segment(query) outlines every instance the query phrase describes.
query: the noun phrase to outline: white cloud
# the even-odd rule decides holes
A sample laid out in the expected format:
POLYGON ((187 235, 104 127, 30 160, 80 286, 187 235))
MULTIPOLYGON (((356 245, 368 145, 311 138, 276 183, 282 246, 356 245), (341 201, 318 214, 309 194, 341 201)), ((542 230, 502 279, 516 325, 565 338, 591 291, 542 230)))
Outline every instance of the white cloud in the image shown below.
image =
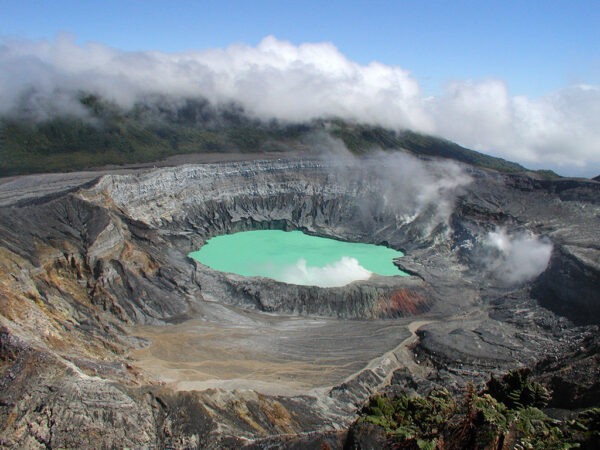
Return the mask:
POLYGON ((81 114, 81 108, 70 99, 77 90, 94 91, 126 107, 148 94, 167 94, 175 97, 202 96, 216 104, 237 101, 249 113, 260 118, 299 121, 326 116, 336 116, 397 129, 407 128, 437 134, 481 151, 536 166, 597 167, 600 173, 600 86, 572 86, 538 99, 511 96, 506 85, 498 80, 450 83, 445 92, 436 97, 426 98, 421 94, 419 84, 407 70, 374 62, 365 66, 351 61, 330 43, 313 43, 296 45, 268 36, 256 46, 236 45, 223 49, 177 53, 147 52, 124 52, 96 43, 79 46, 70 35, 59 35, 55 41, 6 41, 0 48, 0 114, 10 113, 25 93, 29 93, 29 109, 42 119, 58 113, 81 114))
POLYGON ((488 80, 477 83, 467 82, 450 84, 443 95, 429 100, 428 110, 435 119, 436 129, 441 135, 470 147, 487 151, 511 160, 517 160, 526 164, 584 167, 587 163, 597 166, 600 173, 600 87, 579 85, 569 87, 536 100, 521 96, 511 97, 505 84, 497 80, 488 80))

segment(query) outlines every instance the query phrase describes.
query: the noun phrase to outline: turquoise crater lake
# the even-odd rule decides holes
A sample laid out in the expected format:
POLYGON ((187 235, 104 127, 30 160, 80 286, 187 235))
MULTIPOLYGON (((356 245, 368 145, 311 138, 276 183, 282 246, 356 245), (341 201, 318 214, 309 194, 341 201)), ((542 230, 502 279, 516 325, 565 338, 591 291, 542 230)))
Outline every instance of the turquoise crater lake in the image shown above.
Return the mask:
POLYGON ((235 233, 211 238, 197 251, 189 253, 190 257, 215 270, 246 276, 260 276, 292 284, 328 287, 342 286, 355 281, 368 279, 372 273, 385 276, 406 275, 393 264, 393 259, 403 256, 403 253, 384 246, 370 244, 345 242, 331 239, 307 235, 299 231, 262 230, 235 233))

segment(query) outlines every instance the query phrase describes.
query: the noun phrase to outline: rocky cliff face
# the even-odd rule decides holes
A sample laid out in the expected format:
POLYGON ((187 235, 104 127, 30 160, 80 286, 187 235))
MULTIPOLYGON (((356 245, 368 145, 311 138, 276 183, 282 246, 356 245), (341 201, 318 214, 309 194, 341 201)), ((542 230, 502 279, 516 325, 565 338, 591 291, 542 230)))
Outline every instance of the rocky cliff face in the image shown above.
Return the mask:
MULTIPOLYGON (((487 375, 489 371, 537 361, 561 349, 561 337, 583 335, 565 317, 596 324, 600 319, 599 258, 600 184, 590 181, 539 181, 524 175, 502 175, 439 162, 377 158, 358 161, 306 160, 298 159, 184 166, 97 177, 81 174, 52 179, 51 188, 39 189, 23 178, 1 184, 0 235, 0 376, 0 442, 6 447, 214 447, 274 443, 266 436, 325 432, 348 425, 358 408, 375 389, 410 378, 417 386, 438 383, 453 386, 487 375), (241 391, 233 389, 175 390, 136 365, 130 351, 149 344, 134 331, 141 325, 164 327, 193 318, 217 325, 238 309, 240 317, 248 311, 336 320, 391 320, 399 324, 416 323, 375 358, 337 384, 284 396, 263 390, 241 391), (376 278, 339 288, 292 286, 270 280, 217 273, 185 256, 212 236, 233 231, 273 228, 295 230, 352 241, 383 243, 407 253, 398 263, 411 277, 376 278), (538 254, 542 236, 552 248, 550 262, 536 273, 537 261, 516 251, 520 245, 529 245, 526 255, 538 254), (534 267, 527 278, 506 278, 503 270, 507 261, 534 267), (224 306, 207 314, 207 302, 224 306), (494 247, 492 236, 506 237, 494 247)), ((329 442, 341 442, 343 435, 323 434, 329 442)), ((268 314, 252 319, 268 323, 268 314)))

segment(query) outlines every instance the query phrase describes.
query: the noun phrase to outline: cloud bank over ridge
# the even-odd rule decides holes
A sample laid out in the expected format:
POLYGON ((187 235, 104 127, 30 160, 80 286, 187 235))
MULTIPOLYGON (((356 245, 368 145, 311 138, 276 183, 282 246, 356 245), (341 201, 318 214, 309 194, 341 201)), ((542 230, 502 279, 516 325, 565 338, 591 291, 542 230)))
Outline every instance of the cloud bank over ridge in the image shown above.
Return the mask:
POLYGON ((600 171, 600 86, 571 86, 538 99, 510 95, 507 85, 498 80, 451 82, 439 96, 425 98, 416 79, 405 69, 373 62, 365 66, 351 61, 329 42, 296 45, 268 36, 256 46, 234 45, 227 48, 177 53, 148 52, 124 52, 95 42, 80 46, 69 35, 60 35, 53 41, 5 41, 0 47, 0 114, 11 114, 26 97, 28 110, 41 120, 55 114, 83 114, 82 110, 73 97, 79 91, 92 91, 127 107, 149 95, 168 95, 178 97, 203 97, 215 104, 238 103, 250 114, 258 118, 300 121, 333 116, 396 129, 406 128, 439 135, 471 148, 533 166, 561 166, 568 170, 585 168, 600 171))

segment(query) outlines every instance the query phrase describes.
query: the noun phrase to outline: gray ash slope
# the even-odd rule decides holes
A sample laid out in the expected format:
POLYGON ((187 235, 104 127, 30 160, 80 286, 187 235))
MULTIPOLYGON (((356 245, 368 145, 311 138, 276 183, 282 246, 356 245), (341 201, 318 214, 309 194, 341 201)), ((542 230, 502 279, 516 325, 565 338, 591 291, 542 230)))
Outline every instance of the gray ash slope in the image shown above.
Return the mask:
MULTIPOLYGON (((550 362, 561 361, 569 367, 573 351, 586 347, 592 362, 600 313, 600 183, 582 180, 539 180, 524 174, 503 174, 439 160, 419 160, 401 153, 357 160, 350 158, 293 159, 198 165, 137 171, 127 174, 53 176, 53 189, 40 192, 22 179, 1 185, 3 204, 0 214, 0 344, 1 355, 0 442, 7 447, 237 447, 251 443, 283 446, 291 434, 312 443, 317 435, 340 445, 344 437, 333 432, 347 427, 364 401, 378 389, 408 388, 420 390, 436 384, 458 389, 468 381, 481 381, 491 373, 522 365, 539 366, 541 373, 561 375, 550 362), (184 392, 160 383, 135 365, 129 351, 146 344, 131 331, 138 324, 165 326, 205 315, 207 301, 242 310, 345 320, 388 320, 407 325, 399 347, 382 349, 382 356, 338 385, 296 395, 280 396, 249 390, 212 389, 184 392), (412 276, 370 280, 335 289, 293 286, 257 278, 245 279, 212 271, 185 256, 213 235, 234 231, 266 228, 291 229, 352 241, 383 243, 407 253, 397 264, 412 276), (547 266, 522 278, 505 279, 502 262, 529 263, 489 243, 499 235, 514 247, 524 243, 552 246, 547 266)), ((581 399, 597 389, 588 371, 572 368, 582 381, 573 388, 581 399)))

